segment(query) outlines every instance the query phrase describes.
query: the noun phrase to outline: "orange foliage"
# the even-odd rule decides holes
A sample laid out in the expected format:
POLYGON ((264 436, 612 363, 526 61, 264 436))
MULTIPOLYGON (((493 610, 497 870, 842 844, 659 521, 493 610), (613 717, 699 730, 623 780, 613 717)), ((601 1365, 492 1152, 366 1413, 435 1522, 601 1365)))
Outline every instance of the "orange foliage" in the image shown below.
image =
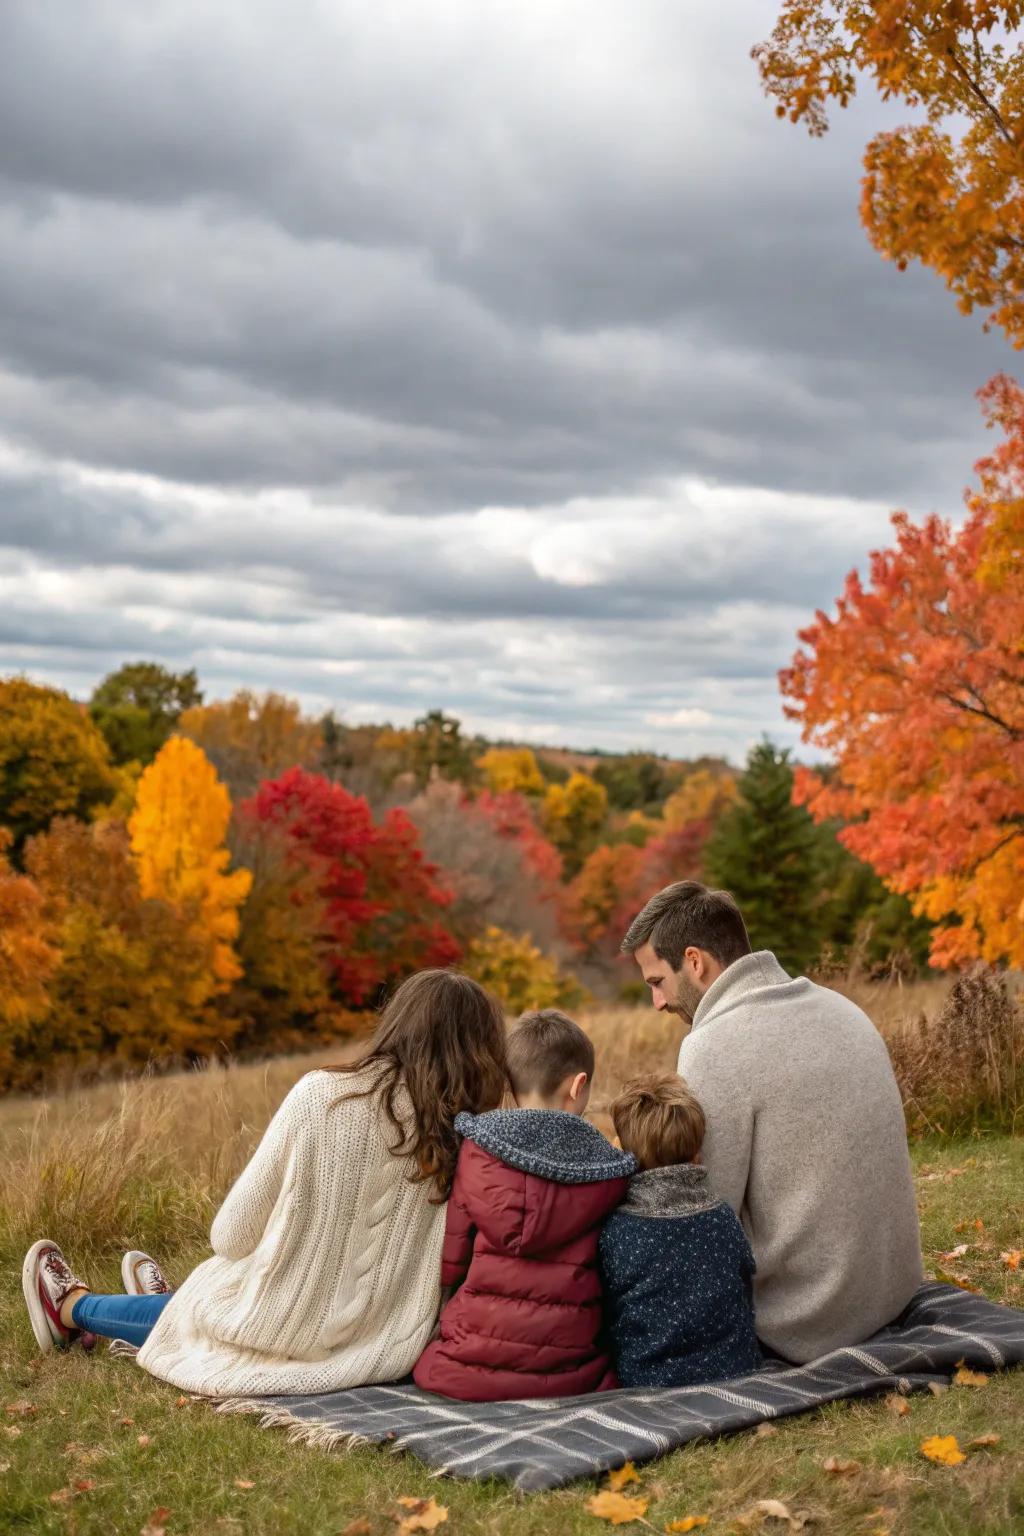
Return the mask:
POLYGON ((42 1015, 48 1005, 47 983, 57 964, 58 954, 52 943, 54 932, 45 915, 41 893, 31 879, 10 870, 6 851, 10 843, 10 835, 0 828, 0 1080, 8 1078, 12 1066, 14 1049, 23 1031, 42 1015))
POLYGON ((1013 434, 995 456, 979 464, 983 488, 969 500, 969 518, 959 531, 934 516, 918 527, 897 513, 895 547, 872 555, 869 585, 850 573, 834 619, 820 612, 800 637, 802 648, 780 678, 789 716, 802 722, 804 739, 833 754, 835 775, 797 774, 796 795, 819 821, 835 815, 852 823, 839 834, 846 846, 875 867, 891 888, 912 896, 916 911, 941 924, 933 940, 932 963, 952 967, 976 957, 1024 965, 1024 569, 1018 561, 994 585, 980 568, 1003 510, 1020 490, 1024 471, 1024 392, 1007 381, 995 381, 984 394, 989 413, 1013 434))
POLYGON ((1007 45, 1002 37, 1020 26, 1024 13, 1021 0, 960 0, 785 0, 770 40, 753 49, 767 93, 775 98, 777 115, 804 122, 815 136, 826 131, 829 104, 847 107, 862 78, 872 79, 883 98, 923 111, 925 122, 877 134, 866 148, 861 217, 876 250, 902 267, 915 258, 942 275, 964 312, 983 305, 1018 347, 1024 345, 1024 131, 1024 49, 1007 45))

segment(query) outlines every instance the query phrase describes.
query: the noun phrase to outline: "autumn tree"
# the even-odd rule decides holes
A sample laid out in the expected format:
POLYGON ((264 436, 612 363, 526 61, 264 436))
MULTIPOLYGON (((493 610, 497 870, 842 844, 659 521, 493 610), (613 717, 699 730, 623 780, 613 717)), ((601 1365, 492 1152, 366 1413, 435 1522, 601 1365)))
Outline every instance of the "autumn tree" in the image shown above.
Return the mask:
POLYGON ((715 819, 736 801, 738 792, 735 776, 730 772, 716 773, 707 768, 699 768, 686 777, 681 784, 666 800, 662 812, 665 821, 669 826, 678 827, 710 818, 715 819))
POLYGON ((753 747, 738 785, 739 795, 735 805, 721 817, 703 855, 708 880, 729 891, 738 901, 754 948, 773 950, 783 967, 795 974, 804 971, 817 959, 821 948, 820 877, 816 829, 808 812, 793 803, 794 776, 788 753, 765 741, 753 747))
POLYGON ((474 800, 474 809, 491 823, 502 838, 515 844, 537 884, 541 900, 555 901, 563 874, 562 856, 540 829, 533 804, 522 795, 512 792, 496 795, 484 790, 474 800))
POLYGON ((198 1006, 229 986, 241 973, 234 947, 239 928, 238 909, 249 890, 252 878, 246 869, 231 870, 226 837, 231 816, 231 798, 201 749, 183 736, 170 739, 140 778, 135 808, 128 826, 137 863, 142 897, 164 900, 189 916, 197 932, 203 933, 208 949, 208 966, 191 977, 191 1001, 198 1006))
POLYGON ((459 958, 459 946, 445 925, 444 916, 453 898, 424 857, 413 822, 403 810, 393 809, 377 824, 366 802, 321 776, 295 768, 261 785, 256 795, 238 809, 241 822, 275 828, 283 837, 291 859, 312 871, 324 912, 325 957, 335 1000, 355 1007, 368 1004, 382 986, 424 966, 444 966, 459 958))
POLYGON ((14 851, 18 852, 26 837, 44 828, 58 814, 86 816, 116 793, 117 783, 105 741, 82 707, 61 690, 32 683, 22 676, 0 680, 0 823, 12 833, 14 851))
POLYGON ((435 772, 443 778, 469 785, 475 778, 474 747, 461 733, 461 721, 435 708, 415 721, 410 736, 411 768, 420 787, 425 786, 435 772))
POLYGON ((666 760, 649 753, 629 753, 603 758, 593 770, 593 779, 605 788, 610 806, 614 809, 626 811, 657 807, 671 790, 674 774, 673 768, 666 760))
POLYGON ((566 783, 549 785, 542 804, 541 818, 543 830, 562 855, 567 872, 572 873, 579 869, 587 856, 596 847, 607 813, 608 796, 605 789, 587 774, 577 771, 572 773, 566 783))
POLYGON ((9 1085, 14 1077, 16 1056, 35 1022, 44 1015, 49 1005, 48 983, 58 963, 58 952, 54 945, 56 933, 45 912, 42 894, 33 880, 12 870, 7 857, 11 834, 0 828, 0 1086, 9 1085))
POLYGON ((753 50, 765 89, 776 100, 776 114, 805 124, 814 136, 827 131, 829 106, 846 107, 864 80, 872 81, 882 97, 922 113, 924 121, 875 135, 865 150, 861 218, 876 250, 904 267, 915 258, 941 275, 965 313, 982 306, 1018 348, 1024 343, 1024 48, 1011 40, 1024 15, 1020 0, 958 0, 785 0, 771 38, 753 50))
POLYGON ((304 718, 298 702, 274 692, 259 694, 243 689, 228 699, 185 710, 178 721, 179 732, 201 747, 235 801, 253 793, 263 779, 274 778, 290 767, 317 768, 324 748, 321 723, 304 718))
POLYGON ((224 1021, 208 1007, 209 943, 187 914, 167 901, 144 898, 126 827, 113 821, 85 824, 69 818, 57 818, 48 830, 28 841, 25 863, 41 896, 43 915, 55 938, 57 961, 47 987, 48 1005, 18 1049, 12 1076, 24 1087, 62 1070, 100 1068, 114 1062, 135 1066, 170 1057, 207 1055, 229 1041, 224 1021))
MULTIPOLYGON (((526 823, 492 813, 495 802, 505 803, 505 796, 474 800, 458 785, 438 778, 404 808, 418 829, 424 854, 438 869, 443 882, 454 894, 447 918, 453 934, 464 944, 490 926, 526 935, 547 951, 558 939, 558 923, 556 903, 560 865, 557 854, 537 833, 527 812, 526 823), (550 856, 551 864, 538 857, 538 846, 550 856)), ((513 794, 513 803, 522 798, 513 794)))
POLYGON ((496 794, 513 793, 528 795, 542 795, 545 790, 545 781, 540 771, 533 751, 527 747, 516 747, 510 748, 492 747, 479 758, 476 765, 488 789, 496 794))
POLYGON ((566 934, 588 959, 607 962, 618 961, 621 939, 635 914, 655 892, 676 880, 700 878, 702 870, 702 853, 711 825, 705 820, 665 829, 639 846, 626 842, 599 846, 587 859, 566 890, 563 908, 563 921, 566 934))
POLYGON ((127 663, 108 676, 94 689, 88 711, 106 741, 113 761, 117 765, 135 763, 145 766, 152 760, 171 734, 183 712, 203 703, 195 671, 191 669, 177 674, 154 662, 127 663))
POLYGON ((1024 566, 1016 562, 994 584, 983 567, 1002 510, 1020 496, 1020 467, 1024 454, 1024 394, 1006 387, 985 399, 991 417, 1011 433, 1000 452, 980 464, 981 488, 969 498, 969 516, 959 529, 935 516, 916 526, 904 513, 894 516, 895 544, 872 555, 868 583, 851 571, 833 618, 821 612, 800 635, 801 647, 780 680, 789 715, 801 722, 804 738, 830 755, 836 768, 829 778, 805 771, 797 777, 797 795, 818 820, 836 817, 846 824, 839 837, 851 851, 872 865, 892 890, 909 895, 917 913, 938 924, 932 943, 932 963, 952 967, 976 958, 1024 965, 1024 713, 1024 566))
POLYGON ((508 933, 496 927, 490 927, 470 944, 464 963, 465 971, 504 1003, 509 1012, 515 1014, 527 1009, 555 1007, 566 1009, 578 1007, 585 999, 585 992, 574 976, 561 970, 554 959, 543 954, 526 936, 508 933))

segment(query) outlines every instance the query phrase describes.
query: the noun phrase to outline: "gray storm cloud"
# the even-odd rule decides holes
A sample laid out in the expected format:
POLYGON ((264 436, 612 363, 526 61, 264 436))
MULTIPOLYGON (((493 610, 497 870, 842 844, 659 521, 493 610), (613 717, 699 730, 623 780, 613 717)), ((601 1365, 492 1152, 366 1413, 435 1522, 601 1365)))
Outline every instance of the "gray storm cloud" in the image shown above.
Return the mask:
POLYGON ((771 4, 473 3, 403 1, 294 7, 157 3, 140 10, 85 0, 74 9, 43 0, 0 16, 0 664, 86 691, 110 664, 137 654, 197 665, 210 691, 275 685, 355 718, 407 717, 440 703, 482 728, 544 739, 740 753, 764 728, 784 737, 772 674, 793 649, 795 630, 884 535, 889 505, 957 514, 972 460, 985 445, 972 391, 1014 355, 956 308, 929 273, 898 274, 871 252, 856 220, 859 148, 884 114, 869 103, 816 144, 772 118, 747 51, 772 25, 771 4))

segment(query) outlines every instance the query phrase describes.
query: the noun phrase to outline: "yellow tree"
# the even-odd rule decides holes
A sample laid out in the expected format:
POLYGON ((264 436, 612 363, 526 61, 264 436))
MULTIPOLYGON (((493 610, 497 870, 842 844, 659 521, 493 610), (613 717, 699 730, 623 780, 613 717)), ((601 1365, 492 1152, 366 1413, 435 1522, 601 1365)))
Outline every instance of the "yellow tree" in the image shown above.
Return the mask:
POLYGON ((566 872, 574 874, 595 846, 606 818, 608 799, 606 789, 587 774, 578 771, 572 773, 566 783, 549 785, 541 807, 541 818, 544 831, 563 856, 566 872))
POLYGON ((114 796, 117 786, 106 744, 85 710, 62 691, 30 682, 21 676, 0 681, 0 823, 10 828, 16 848, 60 814, 84 816, 114 796))
POLYGON ((187 738, 176 737, 167 742, 140 778, 135 809, 129 824, 132 849, 136 859, 142 896, 166 901, 191 914, 196 927, 207 936, 210 946, 210 970, 205 983, 207 997, 223 990, 241 974, 234 947, 239 928, 239 908, 251 886, 251 874, 245 869, 230 871, 226 836, 231 814, 230 796, 203 751, 187 738))
POLYGON ((813 136, 827 131, 829 105, 847 106, 863 79, 872 79, 881 96, 922 112, 925 121, 877 134, 865 149, 861 217, 874 247, 903 267, 914 258, 941 274, 964 312, 982 306, 1018 348, 1024 345, 1024 48, 1007 40, 1024 18, 1020 0, 785 0, 770 39, 753 50, 766 91, 776 100, 776 114, 806 124, 813 136))
POLYGON ((738 799, 737 782, 731 775, 715 774, 705 768, 694 771, 666 801, 663 808, 664 822, 671 827, 680 827, 694 821, 715 818, 738 799))
POLYGON ((533 751, 527 747, 505 748, 494 747, 485 752, 476 764, 484 777, 487 788, 496 794, 515 793, 542 795, 545 789, 545 781, 540 771, 533 751))

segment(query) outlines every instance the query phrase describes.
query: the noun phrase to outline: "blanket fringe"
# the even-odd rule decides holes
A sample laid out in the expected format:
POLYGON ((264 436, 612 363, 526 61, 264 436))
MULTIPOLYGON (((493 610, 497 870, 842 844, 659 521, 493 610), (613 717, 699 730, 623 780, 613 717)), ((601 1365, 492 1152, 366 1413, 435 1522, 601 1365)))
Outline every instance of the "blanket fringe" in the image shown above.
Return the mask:
MULTIPOLYGON (((224 1414, 250 1415, 256 1418, 261 1428, 281 1428, 287 1431, 288 1443, 302 1443, 327 1451, 342 1449, 348 1450, 366 1446, 382 1446, 387 1443, 353 1431, 338 1430, 324 1425, 308 1423, 297 1417, 290 1410, 279 1408, 268 1408, 264 1402, 257 1399, 226 1399, 215 1405, 215 1411, 224 1414)), ((397 1450, 397 1446, 389 1445, 388 1449, 397 1450)))

